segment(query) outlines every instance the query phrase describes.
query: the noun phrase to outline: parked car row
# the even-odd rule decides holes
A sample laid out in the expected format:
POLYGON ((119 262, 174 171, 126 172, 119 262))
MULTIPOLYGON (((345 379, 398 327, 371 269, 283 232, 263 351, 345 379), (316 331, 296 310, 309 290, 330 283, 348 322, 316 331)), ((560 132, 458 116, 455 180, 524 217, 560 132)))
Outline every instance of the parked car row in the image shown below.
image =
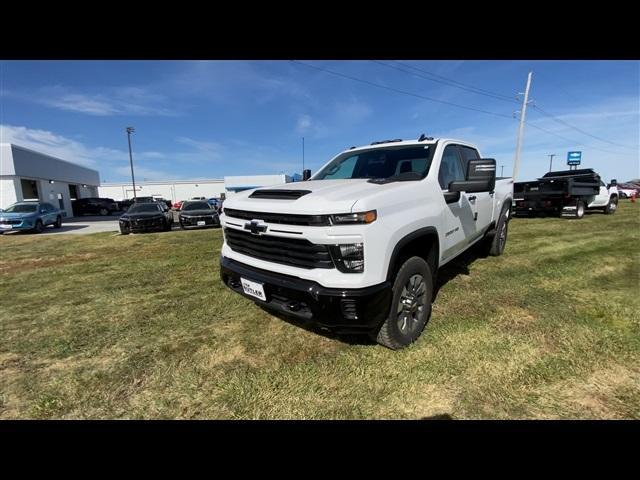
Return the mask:
MULTIPOLYGON (((120 232, 124 235, 131 233, 140 233, 150 231, 170 231, 174 222, 174 215, 164 199, 155 199, 151 201, 136 201, 119 220, 120 232)), ((178 216, 179 225, 182 229, 201 228, 220 226, 219 213, 206 200, 182 201, 178 216)))

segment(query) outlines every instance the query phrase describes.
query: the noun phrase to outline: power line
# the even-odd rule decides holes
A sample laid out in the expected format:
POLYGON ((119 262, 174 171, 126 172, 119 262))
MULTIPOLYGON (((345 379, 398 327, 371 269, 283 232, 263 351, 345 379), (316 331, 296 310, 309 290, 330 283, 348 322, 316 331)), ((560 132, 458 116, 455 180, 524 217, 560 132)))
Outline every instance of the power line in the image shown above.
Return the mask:
MULTIPOLYGON (((439 103, 450 105, 455 107, 478 112, 509 119, 514 120, 512 116, 508 115, 453 103, 428 97, 414 93, 379 84, 324 68, 320 67, 296 60, 290 62, 302 65, 340 77, 398 93, 439 103)), ((626 153, 620 152, 615 152, 584 144, 558 134, 538 126, 527 121, 525 123, 533 128, 544 132, 548 134, 564 140, 574 145, 578 145, 612 154, 621 155, 627 155, 626 153)))
POLYGON ((628 155, 624 152, 617 152, 608 150, 593 146, 587 145, 570 138, 560 135, 556 133, 543 128, 529 122, 524 122, 531 127, 551 135, 566 141, 574 145, 582 146, 588 148, 601 151, 607 153, 618 155, 628 155))
POLYGON ((325 72, 337 76, 373 86, 406 95, 434 102, 448 105, 464 109, 478 112, 511 119, 512 117, 508 115, 472 107, 460 105, 455 103, 437 99, 402 90, 372 82, 331 70, 296 60, 291 60, 291 62, 299 64, 325 72))
POLYGON ((439 75, 400 61, 396 61, 394 62, 405 67, 438 78, 432 78, 417 74, 387 63, 371 60, 373 62, 382 65, 428 80, 446 85, 473 93, 482 95, 510 103, 519 103, 516 99, 512 97, 487 90, 467 84, 439 75))
POLYGON ((577 127, 547 112, 538 106, 534 104, 533 108, 537 110, 544 115, 558 123, 575 130, 585 135, 593 138, 602 142, 608 143, 612 145, 636 150, 638 148, 625 145, 610 141, 600 137, 593 135, 588 132, 577 127))

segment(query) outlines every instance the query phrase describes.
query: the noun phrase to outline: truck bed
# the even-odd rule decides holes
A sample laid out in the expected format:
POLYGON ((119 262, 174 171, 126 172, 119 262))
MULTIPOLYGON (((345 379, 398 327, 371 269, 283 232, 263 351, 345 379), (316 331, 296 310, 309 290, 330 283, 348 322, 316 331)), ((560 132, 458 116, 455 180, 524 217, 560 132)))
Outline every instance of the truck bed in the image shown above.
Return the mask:
POLYGON ((539 211, 558 210, 573 203, 578 199, 583 199, 599 194, 601 177, 591 169, 582 169, 550 172, 535 181, 519 182, 514 183, 514 199, 516 211, 539 211))

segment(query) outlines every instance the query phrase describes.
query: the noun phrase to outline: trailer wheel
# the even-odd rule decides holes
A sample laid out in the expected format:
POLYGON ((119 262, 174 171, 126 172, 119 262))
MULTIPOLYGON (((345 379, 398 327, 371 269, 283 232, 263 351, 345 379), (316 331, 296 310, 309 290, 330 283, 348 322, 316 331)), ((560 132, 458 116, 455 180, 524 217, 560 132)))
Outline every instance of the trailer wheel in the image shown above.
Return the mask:
POLYGON ((612 196, 609 201, 607 205, 604 209, 604 213, 607 214, 614 214, 617 209, 618 201, 618 197, 614 196, 612 196))
POLYGON ((585 211, 585 205, 583 201, 582 200, 578 200, 576 204, 575 213, 575 218, 577 219, 581 219, 584 217, 585 211))

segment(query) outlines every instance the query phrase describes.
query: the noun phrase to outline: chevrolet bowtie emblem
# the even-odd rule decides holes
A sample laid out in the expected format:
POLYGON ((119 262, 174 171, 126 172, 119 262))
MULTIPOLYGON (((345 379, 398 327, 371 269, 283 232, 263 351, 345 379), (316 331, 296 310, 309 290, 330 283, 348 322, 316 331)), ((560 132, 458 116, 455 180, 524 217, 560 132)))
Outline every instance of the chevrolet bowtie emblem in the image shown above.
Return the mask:
POLYGON ((246 230, 250 230, 251 234, 258 235, 263 233, 266 232, 267 228, 266 224, 262 223, 262 220, 255 220, 255 219, 250 222, 245 223, 244 228, 246 230))

